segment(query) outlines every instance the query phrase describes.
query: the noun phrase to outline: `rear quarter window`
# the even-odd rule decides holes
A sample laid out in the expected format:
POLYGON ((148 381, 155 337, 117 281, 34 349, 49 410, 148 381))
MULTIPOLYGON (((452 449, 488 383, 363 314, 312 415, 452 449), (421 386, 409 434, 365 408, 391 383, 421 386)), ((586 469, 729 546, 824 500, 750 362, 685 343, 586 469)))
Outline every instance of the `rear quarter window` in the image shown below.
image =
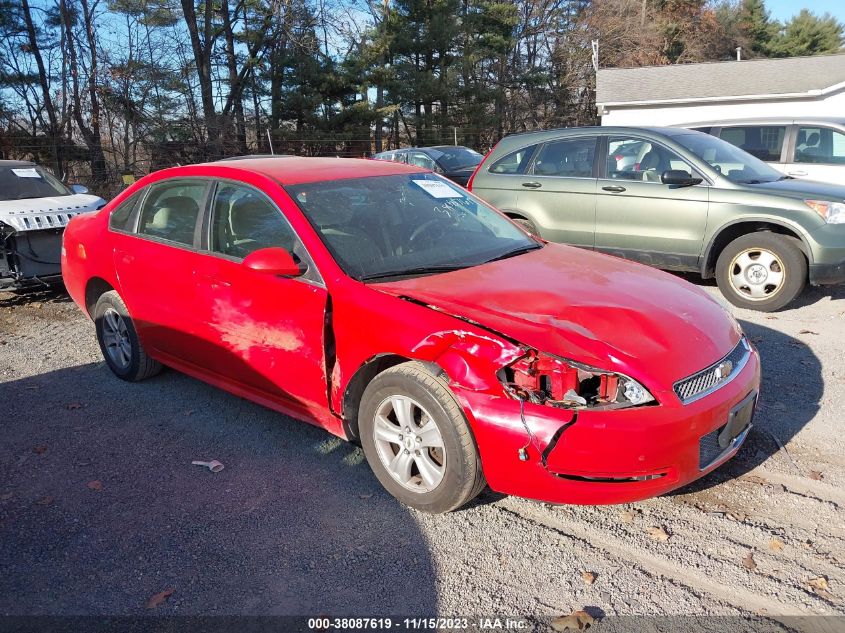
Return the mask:
POLYGON ((492 164, 489 170, 490 173, 497 174, 524 174, 538 145, 533 145, 512 152, 492 164))
POLYGON ((109 226, 112 230, 127 231, 131 231, 133 227, 129 226, 135 208, 142 196, 143 191, 139 191, 131 196, 117 207, 111 214, 109 220, 109 226))

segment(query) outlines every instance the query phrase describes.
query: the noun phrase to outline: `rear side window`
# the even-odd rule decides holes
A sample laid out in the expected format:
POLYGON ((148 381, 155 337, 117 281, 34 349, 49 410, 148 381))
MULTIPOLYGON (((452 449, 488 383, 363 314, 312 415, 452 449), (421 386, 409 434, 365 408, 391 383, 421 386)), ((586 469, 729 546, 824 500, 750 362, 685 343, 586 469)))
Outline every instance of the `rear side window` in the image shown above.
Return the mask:
POLYGON ((795 163, 811 163, 841 165, 845 163, 845 134, 829 128, 819 127, 807 127, 803 126, 798 129, 798 135, 796 140, 795 163))
POLYGON ((700 132, 707 134, 710 134, 712 127, 708 126, 706 127, 701 127, 691 128, 692 130, 700 132))
POLYGON ((126 200, 111 213, 109 220, 109 227, 114 230, 127 231, 131 230, 129 223, 135 208, 142 196, 142 192, 137 192, 126 200))
POLYGON ((490 167, 489 172, 496 174, 524 174, 537 145, 533 145, 512 152, 497 161, 490 167))
POLYGON ((152 186, 140 212, 139 233, 176 243, 191 246, 194 242, 194 233, 199 212, 204 200, 207 184, 203 181, 183 181, 169 182, 152 186))
POLYGON ((592 177, 596 143, 596 136, 586 138, 578 138, 555 141, 544 144, 540 150, 534 162, 533 174, 544 176, 575 177, 592 177))
POLYGON ((786 126, 737 126, 735 127, 723 127, 720 133, 720 138, 738 147, 760 159, 769 162, 776 162, 780 160, 785 134, 786 126))

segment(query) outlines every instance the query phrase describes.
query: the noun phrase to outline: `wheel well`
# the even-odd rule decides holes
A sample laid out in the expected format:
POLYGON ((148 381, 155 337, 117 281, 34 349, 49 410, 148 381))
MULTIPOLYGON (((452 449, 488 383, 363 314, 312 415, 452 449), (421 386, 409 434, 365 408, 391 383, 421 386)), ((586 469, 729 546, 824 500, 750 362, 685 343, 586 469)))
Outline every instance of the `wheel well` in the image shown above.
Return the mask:
POLYGON ((93 317, 93 311, 96 304, 100 297, 107 292, 114 290, 114 288, 107 282, 101 278, 95 277, 88 281, 85 292, 85 303, 88 314, 93 317))
MULTIPOLYGON (((383 354, 371 358, 360 367, 348 382, 343 396, 342 409, 345 430, 348 439, 358 441, 359 436, 358 429, 358 411, 363 394, 367 386, 377 375, 390 368, 403 363, 414 361, 414 359, 394 354, 383 354)), ((421 363, 430 367, 435 375, 443 371, 439 366, 433 363, 421 363)))
POLYGON ((794 239, 798 247, 804 255, 808 256, 806 247, 804 243, 796 232, 782 225, 765 222, 742 222, 725 227, 715 238, 707 254, 702 270, 702 278, 712 278, 715 274, 716 263, 720 253, 730 242, 744 235, 760 231, 766 231, 786 236, 794 239))

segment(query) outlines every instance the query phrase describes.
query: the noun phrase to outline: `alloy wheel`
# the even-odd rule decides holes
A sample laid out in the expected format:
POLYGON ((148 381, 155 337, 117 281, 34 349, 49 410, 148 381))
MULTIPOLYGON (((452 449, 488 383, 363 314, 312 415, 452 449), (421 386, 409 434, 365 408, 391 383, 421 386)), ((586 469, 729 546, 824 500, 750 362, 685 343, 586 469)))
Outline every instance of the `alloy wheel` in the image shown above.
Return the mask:
POLYGON ((127 369, 131 361, 132 353, 132 348, 128 330, 125 321, 115 309, 109 308, 103 314, 103 330, 102 335, 106 350, 112 362, 118 367, 123 370, 127 369))

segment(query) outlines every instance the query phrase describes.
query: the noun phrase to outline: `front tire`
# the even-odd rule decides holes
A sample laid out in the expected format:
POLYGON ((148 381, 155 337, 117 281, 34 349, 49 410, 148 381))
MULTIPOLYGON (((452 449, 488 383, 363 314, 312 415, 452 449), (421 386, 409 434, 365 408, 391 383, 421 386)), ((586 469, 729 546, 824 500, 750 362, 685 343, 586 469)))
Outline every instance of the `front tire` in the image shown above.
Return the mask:
POLYGON ((462 410, 442 377, 432 375, 421 363, 409 362, 391 368, 378 375, 367 387, 362 397, 359 413, 359 430, 363 449, 372 470, 382 485, 402 503, 418 510, 433 513, 449 512, 465 504, 477 495, 486 485, 474 439, 462 410))
POLYGON ((525 230, 531 235, 539 237, 540 235, 538 230, 535 224, 530 220, 526 218, 516 216, 511 218, 513 222, 517 224, 525 230))
POLYGON ((131 382, 143 380, 159 373, 163 369, 161 364, 148 356, 139 339, 134 324, 122 299, 116 291, 110 291, 103 294, 98 300, 93 311, 93 315, 98 342, 105 361, 111 370, 118 378, 131 382))
POLYGON ((716 279, 721 292, 729 302, 738 307, 765 312, 776 311, 786 306, 801 294, 807 283, 807 261, 793 238, 764 231, 744 235, 729 243, 719 255, 716 267, 716 279))

